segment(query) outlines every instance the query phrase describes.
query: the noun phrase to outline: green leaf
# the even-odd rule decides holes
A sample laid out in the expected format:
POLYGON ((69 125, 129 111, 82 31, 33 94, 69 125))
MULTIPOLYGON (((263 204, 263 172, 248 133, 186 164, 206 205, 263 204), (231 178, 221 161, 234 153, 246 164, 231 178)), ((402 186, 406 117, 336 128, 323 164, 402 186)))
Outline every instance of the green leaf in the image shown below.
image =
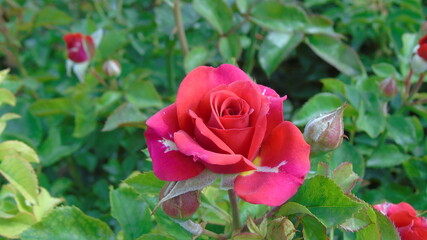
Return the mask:
POLYGON ((128 179, 124 180, 124 182, 134 188, 136 192, 142 195, 147 195, 145 194, 153 195, 157 195, 161 192, 160 191, 165 183, 165 182, 159 179, 155 176, 153 172, 144 172, 146 173, 141 173, 135 176, 129 177, 128 179))
POLYGON ((372 223, 366 227, 356 233, 356 240, 372 239, 389 240, 399 240, 400 238, 394 226, 389 219, 371 207, 367 209, 367 213, 372 223))
POLYGON ((87 91, 78 91, 73 97, 74 115, 75 129, 74 127, 73 137, 80 138, 84 137, 96 129, 97 122, 96 120, 97 114, 95 110, 95 106, 93 101, 88 95, 87 91))
POLYGON ((129 187, 121 187, 117 189, 110 189, 110 194, 111 214, 114 218, 118 220, 124 234, 124 240, 132 240, 137 238, 143 234, 150 232, 151 228, 151 212, 149 209, 147 203, 142 199, 138 197, 140 196, 129 187))
POLYGON ((184 61, 184 68, 186 72, 187 73, 188 73, 192 70, 197 67, 205 64, 209 58, 210 56, 210 52, 204 47, 199 47, 201 46, 197 47, 191 48, 190 52, 185 56, 184 61))
POLYGON ((114 234, 108 226, 107 224, 95 218, 87 216, 76 207, 62 207, 54 210, 40 222, 32 226, 20 235, 22 240, 50 240, 54 239, 61 240, 71 240, 75 239, 94 240, 114 240, 114 234))
POLYGON ((11 69, 3 69, 5 70, 1 70, 0 73, 0 84, 3 83, 3 82, 6 78, 10 70, 11 69))
POLYGON ((411 150, 415 148, 418 144, 417 129, 414 122, 412 117, 396 116, 390 116, 387 120, 387 126, 388 134, 396 143, 402 147, 407 150, 411 150))
POLYGON ((226 3, 222 0, 209 1, 201 0, 193 0, 193 6, 197 13, 198 13, 210 23, 221 35, 224 34, 230 30, 232 26, 232 16, 233 12, 226 3))
POLYGON ((6 122, 10 120, 20 118, 20 115, 13 113, 7 113, 3 114, 0 118, 0 135, 3 132, 6 127, 6 122))
POLYGON ((21 212, 14 216, 15 217, 4 219, 6 218, 0 218, 0 236, 3 236, 9 238, 18 238, 21 233, 36 222, 36 221, 33 215, 27 212, 21 212))
POLYGON ((40 162, 36 152, 30 147, 27 145, 19 141, 11 140, 12 141, 7 141, 0 143, 0 162, 4 159, 9 156, 18 156, 23 159, 29 162, 38 163, 40 162))
POLYGON ((382 77, 386 78, 396 76, 398 73, 396 69, 393 65, 386 63, 378 63, 380 64, 376 64, 372 65, 372 69, 376 75, 382 77))
POLYGON ((261 66, 267 75, 270 75, 288 55, 299 45, 303 38, 303 34, 300 32, 269 32, 263 41, 260 47, 258 55, 259 62, 261 66))
POLYGON ((322 91, 325 92, 330 92, 332 93, 344 95, 345 93, 345 84, 341 81, 339 79, 331 78, 324 78, 326 79, 321 79, 320 81, 323 85, 322 91))
POLYGON ((34 102, 30 107, 29 109, 31 113, 37 116, 45 116, 59 114, 68 114, 72 115, 73 114, 73 110, 72 103, 69 99, 65 98, 57 98, 53 99, 39 99, 34 102))
POLYGON ((48 191, 44 188, 40 188, 40 192, 37 198, 37 202, 39 203, 33 206, 33 211, 36 218, 39 221, 54 209, 53 208, 65 200, 61 198, 55 198, 50 195, 48 191))
POLYGON ((118 30, 116 30, 106 31, 99 46, 96 52, 96 57, 101 59, 105 59, 111 57, 117 51, 124 48, 124 47, 129 41, 129 36, 126 32, 118 30))
POLYGON ((409 159, 409 156, 404 154, 400 151, 396 145, 391 144, 387 144, 382 146, 381 146, 374 151, 370 157, 367 162, 367 166, 370 167, 376 167, 383 168, 395 166, 401 164, 409 159))
POLYGON ((304 206, 327 227, 334 227, 342 223, 349 218, 361 208, 363 204, 357 202, 348 197, 333 180, 323 176, 316 176, 305 181, 303 185, 299 189, 297 193, 290 201, 296 202, 304 206))
POLYGON ((139 108, 146 108, 153 107, 160 108, 163 106, 161 98, 159 94, 154 86, 152 82, 140 79, 131 83, 125 87, 125 93, 126 99, 136 107, 139 108))
POLYGON ((427 185, 424 183, 427 182, 427 159, 425 156, 423 160, 413 159, 415 158, 413 158, 408 161, 403 163, 404 169, 406 174, 409 178, 416 188, 418 188, 420 192, 425 192, 427 189, 427 185))
POLYGON ((309 16, 309 22, 303 30, 305 33, 310 34, 314 34, 321 33, 337 37, 341 37, 339 34, 335 33, 334 29, 333 28, 334 23, 330 19, 325 16, 319 15, 312 15, 314 16, 309 16))
POLYGON ((239 35, 235 34, 230 34, 229 36, 225 37, 221 37, 219 41, 219 49, 222 57, 224 61, 234 58, 234 59, 238 59, 241 53, 242 48, 241 48, 239 35))
POLYGON ((102 94, 102 96, 97 100, 96 105, 96 110, 100 115, 104 114, 108 114, 111 110, 120 100, 122 96, 122 93, 118 91, 107 91, 102 94))
POLYGON ((38 12, 36 16, 35 23, 34 23, 36 27, 54 25, 69 25, 73 20, 69 15, 62 11, 52 6, 46 6, 38 12))
POLYGON ((349 193, 354 188, 356 183, 361 180, 357 174, 353 172, 353 166, 350 162, 345 162, 341 164, 332 172, 332 177, 331 177, 341 188, 345 193, 349 193))
POLYGON ((144 234, 135 240, 175 240, 175 238, 166 235, 160 234, 148 233, 150 234, 144 234))
POLYGON ((329 162, 328 162, 331 169, 334 169, 344 162, 350 162, 355 173, 358 175, 362 178, 363 178, 365 171, 365 162, 361 154, 358 152, 356 147, 352 146, 349 142, 345 141, 344 141, 340 147, 334 151, 333 152, 329 162))
POLYGON ((16 154, 17 155, 8 155, 7 157, 1 158, 0 167, 0 174, 4 176, 25 198, 29 202, 33 204, 37 204, 38 188, 38 180, 35 172, 30 163, 20 156, 16 154))
POLYGON ((58 161, 65 157, 70 155, 75 152, 81 147, 81 143, 77 141, 72 144, 62 144, 61 134, 60 133, 58 127, 52 127, 49 131, 48 137, 42 144, 39 149, 42 165, 45 167, 54 164, 58 161))
POLYGON ((5 103, 11 105, 11 106, 15 106, 16 103, 16 99, 14 95, 8 90, 4 88, 0 88, 0 106, 4 104, 5 103))
POLYGON ((343 73, 350 76, 354 76, 361 75, 365 74, 365 70, 363 65, 360 60, 356 52, 350 47, 344 44, 339 40, 333 37, 327 35, 317 34, 307 36, 306 42, 313 51, 320 57, 343 73))
POLYGON ((298 126, 304 126, 307 122, 321 114, 333 111, 342 105, 342 100, 337 96, 333 94, 329 93, 319 93, 314 96, 307 101, 295 114, 292 120, 293 123, 298 126))
POLYGON ((138 109, 131 104, 125 103, 115 109, 113 113, 108 117, 106 122, 102 130, 103 131, 110 131, 115 129, 119 127, 128 126, 142 126, 147 118, 147 116, 139 111, 138 109))
POLYGON ((303 235, 305 240, 328 240, 328 238, 326 234, 326 229, 324 225, 315 218, 311 216, 305 216, 300 220, 302 220, 303 228, 303 235))
POLYGON ((292 32, 294 30, 298 30, 303 29, 307 22, 308 22, 306 14, 302 9, 296 6, 290 5, 283 5, 276 1, 263 1, 254 6, 250 14, 250 19, 259 25, 270 29, 276 31, 292 32))
POLYGON ((365 207, 360 210, 360 211, 356 213, 350 218, 340 225, 341 228, 347 231, 354 232, 359 231, 364 228, 373 223, 370 217, 369 216, 367 211, 371 211, 370 207, 365 207))

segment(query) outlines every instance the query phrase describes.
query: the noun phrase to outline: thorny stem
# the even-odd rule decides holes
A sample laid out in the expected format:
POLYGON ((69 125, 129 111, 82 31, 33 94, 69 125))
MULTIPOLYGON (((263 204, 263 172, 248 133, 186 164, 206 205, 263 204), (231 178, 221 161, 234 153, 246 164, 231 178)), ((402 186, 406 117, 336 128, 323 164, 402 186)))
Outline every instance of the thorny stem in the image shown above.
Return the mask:
POLYGON ((182 19, 181 14, 179 3, 179 0, 175 0, 174 3, 174 14, 175 22, 178 33, 178 35, 183 53, 184 57, 188 54, 189 51, 186 37, 182 19))
POLYGON ((409 94, 411 83, 411 78, 413 74, 413 70, 411 68, 407 76, 404 81, 405 87, 404 99, 408 99, 407 98, 409 94))
POLYGON ((423 83, 424 77, 425 77, 425 73, 421 73, 419 76, 418 82, 416 84, 411 91, 408 97, 408 100, 410 100, 414 95, 415 94, 417 93, 423 83))
POLYGON ((213 238, 223 240, 227 239, 228 238, 224 235, 218 234, 205 229, 204 228, 202 234, 213 238))
POLYGON ((229 196, 232 213, 232 220, 233 228, 233 232, 237 232, 240 231, 240 221, 239 210, 237 201, 237 197, 234 191, 234 190, 231 189, 227 191, 229 196))

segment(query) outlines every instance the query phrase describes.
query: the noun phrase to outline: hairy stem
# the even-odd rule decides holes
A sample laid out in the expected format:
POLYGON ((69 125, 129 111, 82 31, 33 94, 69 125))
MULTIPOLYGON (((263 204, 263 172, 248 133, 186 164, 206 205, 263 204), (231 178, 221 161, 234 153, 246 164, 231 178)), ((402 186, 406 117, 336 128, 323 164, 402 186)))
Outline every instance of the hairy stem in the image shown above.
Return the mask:
POLYGON ((240 217, 238 205, 237 201, 237 197, 234 191, 234 190, 231 189, 227 191, 229 196, 232 213, 232 217, 233 231, 236 232, 240 231, 240 217))
POLYGON ((405 90, 403 98, 406 99, 407 99, 408 96, 410 91, 411 82, 411 78, 413 74, 413 70, 411 68, 410 70, 404 81, 405 86, 405 90))
POLYGON ((178 35, 183 53, 184 57, 188 54, 189 51, 186 37, 182 19, 181 14, 179 3, 179 0, 175 0, 174 3, 174 14, 175 22, 178 33, 178 35))
POLYGON ((418 80, 416 84, 410 92, 409 97, 408 95, 408 100, 409 100, 418 92, 420 88, 423 83, 424 77, 425 77, 425 73, 421 73, 419 76, 418 80))

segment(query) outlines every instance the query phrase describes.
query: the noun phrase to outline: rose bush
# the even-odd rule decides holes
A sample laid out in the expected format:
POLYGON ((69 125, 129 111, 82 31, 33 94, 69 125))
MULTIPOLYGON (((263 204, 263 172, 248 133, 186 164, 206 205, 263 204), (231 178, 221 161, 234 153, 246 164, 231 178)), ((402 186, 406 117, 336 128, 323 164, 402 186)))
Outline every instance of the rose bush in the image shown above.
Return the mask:
POLYGON ((199 67, 190 72, 185 78, 180 85, 175 103, 163 109, 147 120, 147 129, 145 133, 148 147, 153 163, 153 170, 158 178, 168 181, 179 181, 193 178, 206 169, 218 174, 238 174, 234 181, 234 189, 239 197, 250 203, 274 206, 280 205, 294 195, 304 179, 310 167, 309 158, 310 146, 306 143, 300 130, 290 122, 283 121, 283 102, 287 97, 281 97, 273 90, 267 87, 255 84, 242 70, 232 65, 224 64, 217 68, 209 67, 199 67))
POLYGON ((418 217, 417 213, 413 207, 406 202, 402 202, 398 204, 394 204, 386 202, 378 205, 374 205, 375 208, 388 217, 393 222, 397 229, 400 235, 402 240, 422 240, 427 239, 427 220, 423 217, 418 217))

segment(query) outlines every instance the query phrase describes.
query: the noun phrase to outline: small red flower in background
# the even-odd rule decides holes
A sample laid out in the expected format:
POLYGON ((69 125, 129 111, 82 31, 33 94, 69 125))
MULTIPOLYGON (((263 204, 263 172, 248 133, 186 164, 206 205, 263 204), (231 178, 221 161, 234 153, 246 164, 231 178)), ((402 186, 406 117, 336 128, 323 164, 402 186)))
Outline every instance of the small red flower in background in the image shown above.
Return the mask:
POLYGON ((400 235, 402 240, 423 240, 427 239, 427 220, 423 217, 418 217, 417 213, 413 207, 407 203, 403 202, 396 204, 386 202, 378 205, 374 205, 374 209, 375 208, 390 219, 396 227, 400 235))
POLYGON ((89 60, 94 56, 95 52, 95 45, 94 41, 91 36, 87 35, 84 35, 80 33, 71 33, 70 34, 66 34, 63 38, 66 43, 67 47, 68 54, 68 58, 74 62, 79 63, 81 63, 89 60))
POLYGON ((419 56, 426 61, 427 61, 427 35, 425 36, 419 40, 419 49, 418 47, 417 52, 418 56, 419 56))
POLYGON ((413 50, 413 55, 411 61, 411 66, 414 73, 418 74, 427 71, 427 35, 420 39, 418 43, 413 50))

